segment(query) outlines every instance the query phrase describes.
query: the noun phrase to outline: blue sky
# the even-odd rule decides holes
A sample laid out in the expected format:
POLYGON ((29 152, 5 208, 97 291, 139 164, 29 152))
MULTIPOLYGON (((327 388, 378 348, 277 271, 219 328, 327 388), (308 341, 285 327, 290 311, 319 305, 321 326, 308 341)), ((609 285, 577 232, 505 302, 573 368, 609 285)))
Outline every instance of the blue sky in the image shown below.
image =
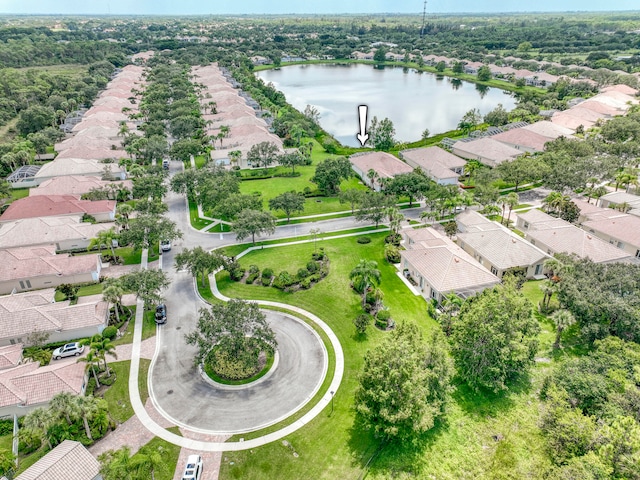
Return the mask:
MULTIPOLYGON (((404 13, 421 12, 424 0, 226 0, 0 0, 0 13, 47 14, 154 14, 177 15, 204 14, 244 14, 321 13, 371 13, 394 12, 404 13)), ((617 0, 610 2, 590 0, 539 0, 532 2, 521 0, 429 0, 427 7, 429 12, 443 13, 450 12, 508 12, 531 11, 569 11, 640 10, 640 2, 636 0, 617 0)))

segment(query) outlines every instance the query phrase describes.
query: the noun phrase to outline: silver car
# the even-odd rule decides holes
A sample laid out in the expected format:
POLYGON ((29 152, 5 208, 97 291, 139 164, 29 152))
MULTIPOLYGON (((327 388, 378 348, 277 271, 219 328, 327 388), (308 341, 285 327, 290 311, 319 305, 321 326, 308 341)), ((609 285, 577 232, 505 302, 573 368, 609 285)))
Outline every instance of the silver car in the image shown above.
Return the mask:
POLYGON ((84 350, 84 346, 77 342, 76 342, 66 344, 65 345, 54 350, 52 356, 55 360, 66 357, 73 356, 79 356, 84 350))

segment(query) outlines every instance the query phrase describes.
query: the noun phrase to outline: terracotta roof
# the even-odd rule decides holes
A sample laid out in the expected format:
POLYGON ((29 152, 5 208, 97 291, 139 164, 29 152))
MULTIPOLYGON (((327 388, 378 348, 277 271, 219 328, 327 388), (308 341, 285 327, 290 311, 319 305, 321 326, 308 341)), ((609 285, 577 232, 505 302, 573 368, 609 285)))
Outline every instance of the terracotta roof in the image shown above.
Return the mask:
POLYGON ((35 178, 64 176, 69 175, 101 175, 105 167, 114 174, 121 174, 122 168, 116 163, 103 163, 98 160, 77 158, 58 158, 53 161, 43 165, 35 176, 35 178))
POLYGON ((601 115, 611 117, 624 114, 623 110, 614 107, 601 102, 595 99, 589 99, 579 104, 580 108, 585 108, 593 111, 601 115))
POLYGON ((574 134, 574 130, 561 126, 545 120, 546 121, 539 121, 521 128, 534 132, 550 139, 556 139, 562 136, 566 137, 570 137, 574 134))
POLYGON ((65 440, 57 446, 16 478, 15 480, 58 480, 62 479, 85 480, 94 480, 99 477, 100 464, 84 446, 78 442, 69 440, 65 440))
POLYGON ((500 283, 499 279, 476 261, 456 244, 434 231, 435 240, 440 240, 439 244, 420 242, 413 245, 408 249, 401 252, 401 256, 407 259, 427 282, 442 294, 449 292, 455 292, 474 291, 500 283))
POLYGON ((17 344, 0 347, 0 371, 17 366, 18 366, 22 358, 23 345, 20 343, 17 344))
POLYGON ((72 305, 67 301, 53 303, 55 292, 54 288, 36 291, 0 296, 0 337, 4 339, 12 339, 26 337, 31 333, 37 331, 46 332, 67 331, 91 327, 98 327, 105 324, 107 308, 106 302, 98 301, 91 303, 72 305))
POLYGON ((635 89, 629 86, 622 84, 616 84, 618 85, 614 85, 608 86, 602 89, 603 92, 607 92, 614 91, 631 96, 635 96, 638 91, 635 89))
POLYGON ((46 217, 23 219, 0 224, 0 248, 20 247, 30 245, 50 245, 71 240, 87 240, 96 236, 98 232, 114 227, 114 223, 105 223, 93 224, 85 222, 80 222, 80 218, 67 216, 46 217))
POLYGON ((33 279, 34 277, 55 275, 60 276, 67 276, 98 271, 99 255, 85 255, 71 256, 67 254, 56 255, 54 246, 42 246, 40 247, 25 247, 0 250, 0 281, 5 281, 23 279, 33 279))
POLYGON ((96 176, 66 175, 68 176, 55 177, 47 180, 42 183, 36 188, 29 189, 29 196, 52 195, 68 195, 79 196, 93 189, 100 189, 111 186, 132 189, 133 184, 131 180, 111 181, 103 181, 100 177, 96 176))
POLYGON ((56 158, 59 159, 66 159, 70 158, 77 159, 98 160, 126 158, 129 155, 123 150, 114 150, 108 147, 100 146, 94 142, 97 148, 93 148, 85 145, 76 145, 61 152, 56 158))
POLYGON ((530 130, 521 128, 516 128, 492 136, 491 138, 500 142, 507 144, 511 144, 525 147, 540 152, 544 151, 545 145, 549 141, 549 138, 541 135, 530 130))
POLYGON ((75 214, 85 214, 94 215, 115 212, 116 202, 112 200, 100 200, 96 201, 80 200, 76 197, 72 195, 39 195, 27 197, 14 201, 4 213, 0 217, 1 222, 29 218, 64 215, 75 214))
MULTIPOLYGON (((585 128, 590 128, 595 125, 595 121, 591 121, 573 114, 569 110, 561 112, 555 113, 551 118, 551 122, 560 126, 574 130, 581 126, 585 128)), ((591 112, 585 109, 584 109, 585 112, 591 112)))
POLYGON ((513 159, 522 154, 523 152, 492 139, 493 138, 481 138, 476 140, 465 142, 459 141, 454 144, 452 148, 457 152, 461 152, 460 156, 471 159, 478 159, 479 156, 481 161, 486 160, 494 166, 507 160, 513 159))
POLYGON ((366 152, 366 153, 351 155, 348 160, 361 171, 365 174, 371 169, 375 170, 381 178, 390 178, 396 175, 413 171, 413 168, 389 153, 383 152, 366 152))

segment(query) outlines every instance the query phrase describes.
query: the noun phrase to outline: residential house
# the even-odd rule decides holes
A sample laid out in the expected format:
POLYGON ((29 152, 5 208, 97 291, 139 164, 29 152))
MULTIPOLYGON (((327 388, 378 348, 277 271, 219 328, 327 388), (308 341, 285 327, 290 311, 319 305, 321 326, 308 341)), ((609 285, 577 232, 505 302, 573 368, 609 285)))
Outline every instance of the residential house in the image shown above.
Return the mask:
POLYGON ((53 216, 71 216, 81 218, 85 215, 90 215, 98 222, 107 222, 115 220, 116 206, 116 201, 112 200, 101 200, 95 201, 85 200, 81 200, 77 197, 72 195, 43 195, 39 196, 31 196, 19 199, 10 204, 9 208, 0 216, 0 223, 29 218, 37 218, 53 216))
POLYGON ((58 480, 62 479, 85 480, 103 480, 100 471, 101 465, 86 448, 80 442, 69 440, 65 440, 14 479, 16 480, 58 480))
POLYGON ((534 278, 543 274, 543 264, 549 255, 525 240, 504 226, 490 220, 476 211, 468 209, 456 216, 456 220, 460 233, 457 234, 457 244, 492 273, 500 278, 508 271, 523 271, 526 278, 534 278))
POLYGON ((116 163, 104 163, 98 160, 89 159, 73 158, 57 159, 42 166, 32 179, 27 183, 22 183, 20 188, 25 187, 36 186, 47 180, 55 177, 72 175, 77 176, 97 176, 103 178, 105 174, 114 180, 124 180, 126 177, 126 171, 116 163))
POLYGON ((72 256, 68 254, 56 254, 55 246, 49 245, 37 247, 23 247, 0 250, 0 295, 37 289, 56 287, 62 284, 91 283, 99 280, 102 265, 98 254, 72 256))
POLYGON ((0 347, 0 371, 15 367, 21 364, 23 359, 23 344, 15 344, 2 347, 0 347))
MULTIPOLYGON (((30 362, 0 371, 0 417, 11 416, 23 416, 38 407, 46 407, 55 395, 63 392, 67 392, 77 395, 84 395, 87 382, 86 364, 65 361, 60 363, 54 363, 40 368, 38 362, 30 362)), ((68 478, 65 476, 56 478, 68 478)))
POLYGON ((413 168, 389 153, 372 151, 354 154, 349 157, 353 170, 362 180, 364 184, 377 191, 381 191, 381 186, 384 181, 397 175, 413 171, 413 168), (368 173, 372 169, 376 174, 378 178, 370 179, 368 173))
POLYGON ((550 140, 549 138, 527 129, 521 128, 514 128, 492 136, 491 138, 517 150, 533 153, 544 151, 545 145, 550 140))
POLYGON ((539 121, 532 124, 521 127, 523 129, 531 131, 547 138, 547 141, 551 141, 561 137, 573 138, 574 130, 560 126, 549 121, 543 120, 544 121, 539 121))
POLYGON ((106 302, 99 300, 84 302, 73 305, 67 300, 60 302, 54 302, 55 289, 51 288, 36 291, 0 296, 0 346, 19 343, 23 343, 28 346, 31 334, 38 332, 49 334, 48 341, 53 342, 59 342, 89 337, 101 333, 107 325, 108 319, 107 314, 108 310, 106 302))
POLYGON ((109 189, 113 188, 118 189, 125 189, 132 190, 133 184, 131 180, 115 181, 106 181, 97 176, 68 175, 70 176, 55 177, 43 182, 36 188, 29 189, 29 196, 50 195, 70 195, 78 197, 93 190, 109 189))
POLYGON ((456 185, 458 182, 458 177, 463 175, 466 161, 438 147, 434 146, 433 147, 409 149, 399 152, 399 156, 409 165, 415 168, 419 168, 432 179, 437 183, 443 185, 456 185))
POLYGON ((445 295, 453 293, 463 298, 471 296, 499 283, 500 279, 476 261, 470 255, 448 238, 431 228, 422 229, 405 229, 403 232, 406 250, 401 251, 401 266, 405 275, 413 279, 423 297, 441 302, 445 295))
POLYGON ((582 228, 621 250, 636 258, 640 259, 640 217, 619 212, 610 209, 606 209, 601 213, 591 213, 587 221, 582 222, 582 228))
POLYGON ((561 219, 553 217, 537 209, 533 209, 528 212, 517 215, 517 228, 525 234, 525 239, 550 255, 557 253, 574 254, 581 258, 588 258, 597 263, 607 263, 631 260, 631 256, 627 253, 606 242, 595 235, 561 219))
POLYGON ((621 191, 612 192, 602 196, 599 200, 599 205, 604 208, 614 208, 621 204, 627 204, 631 209, 627 212, 633 215, 640 216, 640 196, 621 191))
POLYGON ((490 167, 494 167, 503 162, 514 159, 523 153, 523 152, 493 139, 493 137, 485 137, 470 141, 458 141, 453 144, 452 149, 452 153, 468 160, 476 160, 490 167))
POLYGON ((4 223, 0 223, 0 249, 16 247, 39 245, 53 245, 57 251, 73 251, 86 250, 91 241, 100 231, 115 227, 115 223, 106 223, 94 224, 82 221, 77 217, 65 216, 57 216, 53 217, 29 218, 4 223))

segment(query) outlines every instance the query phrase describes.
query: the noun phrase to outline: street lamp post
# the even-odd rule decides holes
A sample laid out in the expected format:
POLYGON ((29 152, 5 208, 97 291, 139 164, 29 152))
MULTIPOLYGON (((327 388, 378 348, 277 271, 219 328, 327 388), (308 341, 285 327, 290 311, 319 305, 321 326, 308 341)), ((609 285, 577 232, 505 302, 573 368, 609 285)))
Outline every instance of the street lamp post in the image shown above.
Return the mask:
POLYGON ((333 414, 334 408, 334 391, 330 391, 331 397, 331 411, 330 415, 333 414))

